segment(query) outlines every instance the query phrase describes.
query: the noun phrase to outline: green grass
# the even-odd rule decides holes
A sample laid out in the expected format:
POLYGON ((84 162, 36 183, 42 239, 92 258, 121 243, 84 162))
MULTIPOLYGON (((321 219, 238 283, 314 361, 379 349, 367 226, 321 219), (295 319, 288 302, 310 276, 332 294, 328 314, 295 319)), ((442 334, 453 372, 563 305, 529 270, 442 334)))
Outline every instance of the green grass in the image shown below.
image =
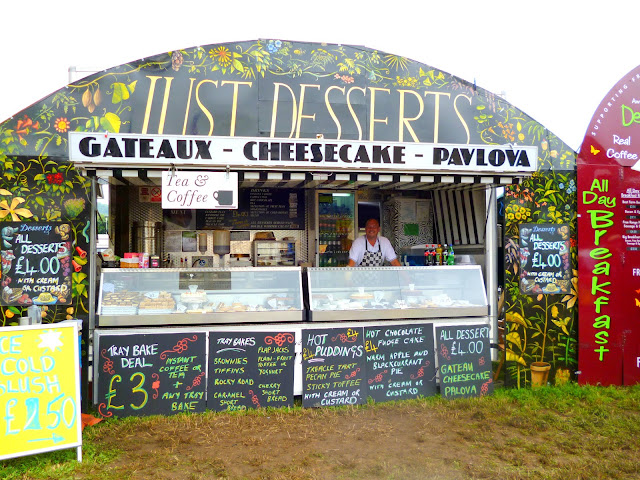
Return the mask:
POLYGON ((560 387, 544 387, 531 390, 499 389, 490 397, 452 400, 436 397, 358 406, 317 409, 292 408, 228 413, 181 414, 176 416, 111 419, 85 429, 83 436, 83 463, 76 462, 76 450, 72 449, 6 460, 0 464, 0 478, 8 480, 55 479, 127 479, 148 478, 151 471, 164 472, 159 478, 263 478, 280 479, 353 478, 420 478, 418 472, 431 465, 434 475, 444 467, 450 478, 548 479, 562 478, 627 479, 640 477, 640 387, 582 387, 570 384, 560 387), (448 453, 446 448, 429 456, 402 457, 403 449, 430 452, 435 437, 431 428, 447 430, 450 435, 447 446, 457 453, 448 453), (351 457, 323 443, 321 439, 335 435, 337 426, 352 435, 348 441, 358 445, 351 457), (385 423, 389 418, 411 420, 408 424, 424 422, 429 427, 415 429, 404 438, 385 423), (239 458, 234 460, 212 449, 205 457, 190 456, 211 445, 227 445, 239 458), (274 434, 287 439, 286 431, 304 440, 299 442, 293 437, 289 443, 271 444, 274 434), (390 456, 373 458, 370 454, 387 450, 390 456), (395 445, 399 437, 405 444, 395 445))

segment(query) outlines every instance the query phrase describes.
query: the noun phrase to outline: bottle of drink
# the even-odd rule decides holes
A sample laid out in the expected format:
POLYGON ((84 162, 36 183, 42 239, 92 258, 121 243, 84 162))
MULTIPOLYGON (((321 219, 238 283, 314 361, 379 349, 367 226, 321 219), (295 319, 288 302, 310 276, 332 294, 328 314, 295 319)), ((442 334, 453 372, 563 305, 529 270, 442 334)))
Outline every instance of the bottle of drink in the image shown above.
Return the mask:
POLYGON ((448 248, 447 244, 443 244, 442 256, 442 260, 441 264, 444 265, 448 265, 448 260, 447 262, 448 254, 448 248))
POLYGON ((447 258, 447 265, 454 265, 455 263, 455 255, 452 243, 449 247, 449 250, 447 258))
POLYGON ((438 244, 435 251, 436 253, 435 257, 436 263, 436 265, 442 265, 443 263, 443 257, 442 253, 443 253, 442 245, 440 244, 438 244))

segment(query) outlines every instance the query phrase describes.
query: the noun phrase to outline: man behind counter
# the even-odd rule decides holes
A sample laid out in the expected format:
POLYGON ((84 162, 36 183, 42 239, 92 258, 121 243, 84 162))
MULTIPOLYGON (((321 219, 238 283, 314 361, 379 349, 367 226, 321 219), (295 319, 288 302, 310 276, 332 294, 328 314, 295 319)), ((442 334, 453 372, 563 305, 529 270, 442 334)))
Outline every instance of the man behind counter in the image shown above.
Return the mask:
POLYGON ((378 236, 380 229, 380 225, 377 219, 371 218, 366 222, 365 229, 365 235, 355 239, 349 252, 348 267, 358 266, 369 267, 382 266, 385 260, 394 266, 401 266, 401 265, 389 240, 382 236, 378 236))

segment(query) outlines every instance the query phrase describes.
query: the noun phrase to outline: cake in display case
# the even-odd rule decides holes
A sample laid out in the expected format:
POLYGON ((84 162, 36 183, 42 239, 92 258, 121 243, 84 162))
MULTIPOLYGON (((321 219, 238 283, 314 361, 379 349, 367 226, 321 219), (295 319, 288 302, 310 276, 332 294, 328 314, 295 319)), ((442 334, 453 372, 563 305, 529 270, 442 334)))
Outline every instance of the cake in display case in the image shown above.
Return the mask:
POLYGON ((301 267, 258 268, 241 267, 232 269, 216 268, 182 269, 102 269, 98 309, 98 326, 147 326, 232 323, 300 321, 304 320, 301 267))
POLYGON ((463 266, 399 267, 310 268, 308 270, 310 312, 310 321, 397 319, 412 318, 441 318, 487 316, 488 307, 484 283, 480 266, 476 265, 463 266))

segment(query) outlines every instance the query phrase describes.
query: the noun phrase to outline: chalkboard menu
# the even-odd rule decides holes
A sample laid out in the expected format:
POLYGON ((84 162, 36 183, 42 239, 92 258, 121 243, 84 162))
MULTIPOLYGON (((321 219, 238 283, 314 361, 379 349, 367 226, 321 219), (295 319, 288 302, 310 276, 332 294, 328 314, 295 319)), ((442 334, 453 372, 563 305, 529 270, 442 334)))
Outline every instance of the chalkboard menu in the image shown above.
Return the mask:
POLYGON ((263 188, 249 188, 239 190, 238 209, 232 210, 196 210, 196 230, 221 228, 259 230, 301 230, 305 228, 304 190, 263 188))
POLYGON ((434 395, 437 391, 434 349, 433 324, 412 325, 398 325, 374 327, 366 327, 364 331, 368 393, 376 402, 414 398, 434 395))
POLYGON ((302 334, 303 354, 303 390, 302 401, 304 407, 332 406, 361 404, 366 401, 367 395, 365 368, 365 354, 362 328, 336 328, 334 329, 321 329, 303 330, 302 334))
POLYGON ((436 327, 436 348, 439 365, 440 389, 441 395, 446 398, 452 398, 482 396, 492 393, 493 387, 489 332, 489 326, 482 324, 478 325, 463 325, 436 327))
POLYGON ((183 332, 179 333, 130 334, 120 335, 100 335, 98 350, 98 411, 103 417, 120 416, 139 416, 157 414, 173 414, 181 412, 201 412, 205 411, 206 371, 206 333, 183 332))
POLYGON ((29 306, 33 304, 42 305, 69 304, 71 300, 71 268, 78 272, 86 262, 86 253, 82 250, 72 251, 72 241, 69 223, 3 222, 0 232, 2 237, 2 246, 0 251, 2 262, 1 296, 3 305, 29 306), (78 258, 74 259, 75 254, 78 258))
POLYGON ((217 411, 232 411, 253 408, 293 406, 293 391, 295 350, 295 337, 293 332, 280 332, 275 334, 270 332, 225 331, 209 333, 209 371, 207 408, 217 411))
POLYGON ((533 295, 544 293, 549 294, 560 294, 569 293, 571 289, 571 274, 569 224, 536 224, 530 223, 519 225, 520 243, 519 253, 520 259, 520 288, 522 293, 533 295))

